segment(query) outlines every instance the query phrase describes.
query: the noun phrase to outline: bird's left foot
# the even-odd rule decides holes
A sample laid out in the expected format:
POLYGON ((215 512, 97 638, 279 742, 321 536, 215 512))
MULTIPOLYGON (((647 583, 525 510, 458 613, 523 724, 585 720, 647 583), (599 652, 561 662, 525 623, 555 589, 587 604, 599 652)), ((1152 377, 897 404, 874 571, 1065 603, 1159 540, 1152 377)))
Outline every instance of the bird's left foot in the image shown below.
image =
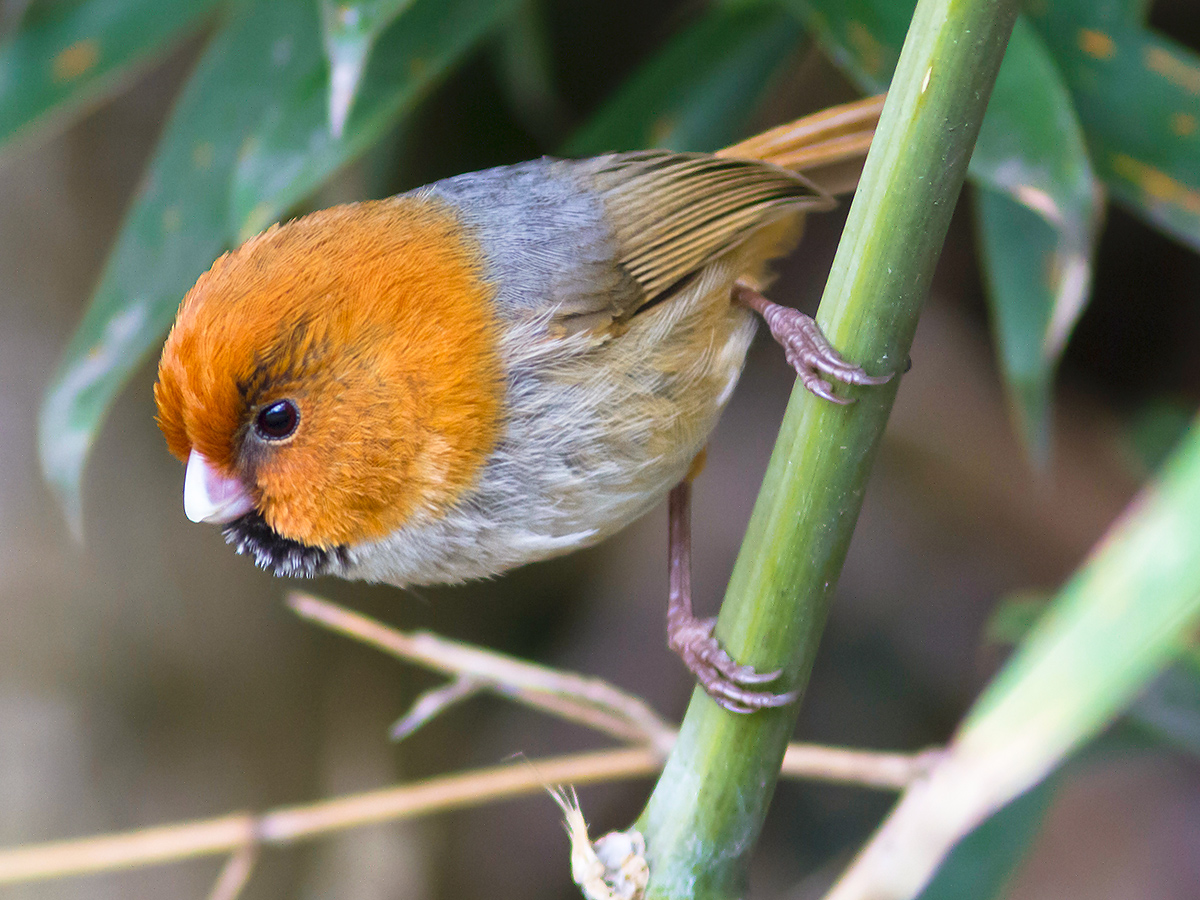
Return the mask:
POLYGON ((669 646, 682 660, 711 698, 726 710, 737 713, 750 713, 758 710, 788 705, 799 699, 799 692, 776 693, 760 687, 776 681, 782 676, 782 670, 760 672, 751 666, 737 663, 720 644, 714 634, 715 618, 699 619, 693 613, 690 574, 691 548, 690 525, 691 485, 686 478, 669 494, 669 594, 667 629, 669 646))
POLYGON ((821 398, 842 405, 853 402, 852 398, 840 397, 832 392, 832 386, 826 377, 846 384, 871 386, 885 384, 893 375, 869 376, 862 368, 846 361, 828 341, 812 318, 796 310, 774 303, 746 284, 738 281, 733 290, 734 301, 755 311, 763 318, 775 339, 785 350, 787 361, 795 370, 805 388, 821 398))
POLYGON ((681 658, 703 688, 714 701, 727 710, 737 713, 749 713, 759 710, 789 705, 799 699, 799 691, 776 693, 758 687, 780 679, 783 671, 760 672, 751 666, 739 664, 722 648, 713 633, 715 618, 699 619, 689 614, 676 612, 668 620, 668 640, 670 648, 681 658))

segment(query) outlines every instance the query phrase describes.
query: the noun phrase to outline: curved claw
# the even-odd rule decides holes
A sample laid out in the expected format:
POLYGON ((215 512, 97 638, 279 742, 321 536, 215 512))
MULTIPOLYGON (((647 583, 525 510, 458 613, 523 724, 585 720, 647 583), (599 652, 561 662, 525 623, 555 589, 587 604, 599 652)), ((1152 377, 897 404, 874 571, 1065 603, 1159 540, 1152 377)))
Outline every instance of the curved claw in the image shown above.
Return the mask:
POLYGON ((830 402, 840 405, 848 405, 855 402, 854 398, 842 398, 832 392, 832 385, 818 376, 812 371, 793 365, 802 383, 807 390, 817 396, 830 402))
POLYGON ((853 398, 840 398, 832 393, 832 385, 820 377, 821 373, 843 384, 865 386, 878 386, 891 380, 893 373, 877 376, 868 375, 861 367, 847 362, 823 335, 813 319, 797 311, 776 306, 767 320, 774 336, 786 349, 786 357, 807 389, 826 400, 844 405, 853 402, 853 398))
POLYGON ((847 383, 866 386, 878 386, 888 383, 894 377, 895 373, 888 373, 884 375, 873 376, 866 374, 866 372, 860 368, 856 368, 852 379, 847 379, 847 383))
POLYGON ((715 619, 693 620, 677 622, 672 634, 671 645, 696 677, 699 683, 714 701, 729 711, 737 713, 750 713, 760 709, 782 707, 799 699, 799 691, 776 693, 753 688, 778 680, 783 671, 759 672, 751 666, 736 663, 720 645, 713 634, 715 619))
POLYGON ((840 398, 832 393, 832 385, 819 376, 823 374, 834 380, 848 385, 875 386, 884 384, 891 380, 895 373, 875 376, 869 375, 860 367, 849 362, 833 347, 812 318, 796 310, 773 303, 744 283, 738 282, 734 288, 734 300, 758 312, 767 324, 774 338, 785 348, 786 358, 808 390, 823 399, 843 405, 853 402, 853 398, 840 398))
POLYGON ((753 685, 769 683, 779 678, 782 673, 782 668, 769 672, 760 672, 751 666, 736 663, 713 636, 716 618, 697 620, 699 635, 692 641, 691 646, 680 651, 688 653, 700 662, 712 668, 720 679, 738 685, 753 685))
POLYGON ((762 709, 786 706, 799 699, 799 691, 792 691, 784 693, 774 693, 748 690, 722 681, 715 681, 708 684, 702 684, 709 696, 720 706, 734 712, 751 712, 762 709))

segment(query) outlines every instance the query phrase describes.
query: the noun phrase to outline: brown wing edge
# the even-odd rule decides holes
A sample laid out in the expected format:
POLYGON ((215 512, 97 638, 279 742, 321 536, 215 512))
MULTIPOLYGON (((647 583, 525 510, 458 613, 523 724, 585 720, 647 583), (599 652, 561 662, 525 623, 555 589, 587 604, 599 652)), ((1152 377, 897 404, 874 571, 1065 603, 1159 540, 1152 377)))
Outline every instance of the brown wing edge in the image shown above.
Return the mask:
POLYGON ((659 298, 665 291, 740 244, 759 227, 806 210, 829 209, 834 200, 805 177, 769 163, 739 159, 724 159, 708 154, 684 154, 661 151, 640 151, 597 158, 593 177, 601 192, 618 247, 618 263, 643 290, 630 309, 615 311, 618 321, 659 298))

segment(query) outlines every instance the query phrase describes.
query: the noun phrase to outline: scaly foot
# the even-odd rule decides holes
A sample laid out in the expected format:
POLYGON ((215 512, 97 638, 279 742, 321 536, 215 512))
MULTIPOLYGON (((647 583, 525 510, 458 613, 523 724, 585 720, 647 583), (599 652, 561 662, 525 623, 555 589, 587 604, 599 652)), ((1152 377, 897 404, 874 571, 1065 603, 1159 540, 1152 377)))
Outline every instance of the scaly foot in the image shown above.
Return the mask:
POLYGON ((671 648, 683 661, 712 699, 727 710, 738 713, 749 713, 761 709, 785 706, 798 700, 799 692, 775 693, 764 690, 754 690, 754 686, 767 684, 778 679, 782 671, 759 672, 752 667, 736 663, 720 645, 713 633, 716 618, 698 619, 693 616, 673 616, 668 625, 668 641, 671 648))
POLYGON ((872 386, 887 383, 893 375, 870 376, 860 367, 847 362, 828 341, 812 318, 796 310, 776 304, 742 282, 737 282, 733 290, 734 301, 755 311, 763 318, 775 339, 785 350, 787 361, 795 370, 805 388, 821 398, 842 405, 853 402, 853 398, 840 397, 833 393, 831 384, 822 375, 847 384, 872 386))
POLYGON ((681 659, 713 700, 730 712, 749 713, 761 709, 787 705, 798 699, 799 692, 777 693, 754 688, 777 680, 782 674, 780 670, 761 673, 750 666, 737 664, 720 645, 713 634, 716 618, 698 619, 693 613, 690 577, 691 542, 690 533, 690 482, 686 479, 671 491, 669 498, 669 594, 667 629, 669 646, 681 659))

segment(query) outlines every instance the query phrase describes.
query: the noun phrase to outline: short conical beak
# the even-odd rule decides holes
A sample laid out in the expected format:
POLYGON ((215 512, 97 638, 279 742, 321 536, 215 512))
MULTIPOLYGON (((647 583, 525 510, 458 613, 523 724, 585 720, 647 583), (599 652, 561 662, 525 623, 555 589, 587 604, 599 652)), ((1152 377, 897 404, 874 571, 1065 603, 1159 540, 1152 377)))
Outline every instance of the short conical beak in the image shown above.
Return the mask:
POLYGON ((189 456, 186 468, 184 491, 184 503, 185 513, 190 520, 197 523, 226 524, 253 510, 255 505, 253 498, 241 481, 218 473, 200 453, 193 449, 189 456))

